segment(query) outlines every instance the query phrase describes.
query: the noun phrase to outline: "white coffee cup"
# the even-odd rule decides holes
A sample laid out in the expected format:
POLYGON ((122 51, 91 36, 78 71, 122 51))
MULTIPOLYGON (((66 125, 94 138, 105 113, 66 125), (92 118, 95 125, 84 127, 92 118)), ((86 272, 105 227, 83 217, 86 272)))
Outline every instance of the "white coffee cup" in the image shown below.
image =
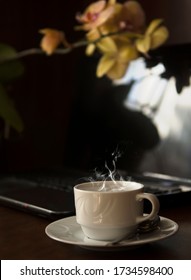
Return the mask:
POLYGON ((110 241, 130 236, 135 233, 139 223, 143 222, 150 219, 154 219, 157 215, 159 210, 159 202, 155 195, 147 193, 144 193, 144 185, 135 182, 127 181, 104 181, 106 182, 97 181, 95 182, 90 182, 79 184, 74 187, 74 193, 77 223, 81 225, 82 230, 85 236, 92 239, 110 241), (150 201, 152 205, 151 213, 145 216, 143 212, 143 199, 146 199, 150 201))

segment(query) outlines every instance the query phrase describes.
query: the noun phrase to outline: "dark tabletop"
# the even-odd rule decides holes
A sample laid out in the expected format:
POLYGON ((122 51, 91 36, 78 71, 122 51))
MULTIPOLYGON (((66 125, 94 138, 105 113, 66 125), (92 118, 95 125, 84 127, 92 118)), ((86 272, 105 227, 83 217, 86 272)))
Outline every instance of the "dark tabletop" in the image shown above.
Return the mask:
POLYGON ((137 247, 132 247, 130 250, 127 246, 126 250, 116 251, 97 251, 89 250, 73 245, 58 242, 49 238, 45 233, 45 228, 51 221, 46 219, 5 207, 0 207, 0 255, 1 259, 64 259, 72 260, 73 259, 103 259, 107 260, 114 259, 139 259, 137 260, 146 259, 191 259, 191 204, 187 204, 179 207, 165 208, 160 208, 160 216, 163 216, 173 220, 179 225, 179 229, 177 233, 163 240, 137 247))

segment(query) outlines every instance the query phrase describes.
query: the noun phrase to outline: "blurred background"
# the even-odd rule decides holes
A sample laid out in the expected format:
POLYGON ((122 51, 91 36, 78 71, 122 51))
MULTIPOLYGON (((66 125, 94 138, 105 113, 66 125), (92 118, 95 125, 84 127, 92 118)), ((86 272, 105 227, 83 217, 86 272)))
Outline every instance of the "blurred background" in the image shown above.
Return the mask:
MULTIPOLYGON (((8 139, 0 138, 0 172, 11 171, 22 171, 41 168, 62 167, 69 167, 83 169, 104 168, 105 161, 110 162, 117 159, 117 168, 125 170, 129 173, 151 171, 180 176, 191 177, 191 147, 190 143, 191 135, 190 121, 191 117, 191 92, 190 88, 191 38, 191 18, 189 12, 191 8, 190 0, 184 0, 180 3, 172 0, 141 0, 140 2, 145 10, 148 22, 157 17, 164 18, 166 26, 170 29, 170 38, 165 46, 153 53, 153 57, 146 62, 141 59, 132 64, 124 78, 114 84, 105 78, 98 79, 94 76, 98 57, 86 58, 83 49, 79 49, 67 55, 56 55, 49 57, 42 55, 29 56, 22 59, 25 70, 23 75, 8 86, 8 92, 21 116, 24 123, 24 129, 22 133, 17 133, 12 128, 8 139)), ((82 10, 93 1, 74 0, 66 1, 60 0, 48 1, 0 0, 0 42, 10 44, 18 51, 38 47, 41 37, 38 31, 43 28, 49 27, 64 30, 69 41, 75 41, 81 38, 83 34, 72 29, 76 24, 75 17, 76 13, 82 10)))

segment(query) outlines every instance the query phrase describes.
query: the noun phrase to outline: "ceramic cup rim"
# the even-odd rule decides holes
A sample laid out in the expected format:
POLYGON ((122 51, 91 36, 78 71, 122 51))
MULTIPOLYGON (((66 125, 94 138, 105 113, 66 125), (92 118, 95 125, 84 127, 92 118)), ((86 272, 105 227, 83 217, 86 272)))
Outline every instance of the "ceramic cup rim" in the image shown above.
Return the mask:
POLYGON ((131 186, 131 188, 125 189, 123 191, 119 190, 115 190, 115 192, 111 191, 113 190, 108 190, 105 192, 97 190, 98 189, 94 190, 92 189, 93 187, 101 185, 104 182, 103 181, 99 181, 87 182, 81 183, 74 186, 74 190, 79 192, 86 193, 99 193, 106 194, 110 193, 117 194, 115 193, 135 192, 140 191, 144 189, 144 185, 141 183, 133 181, 117 180, 116 179, 115 183, 111 180, 107 180, 109 181, 104 181, 105 184, 125 183, 125 184, 127 188, 130 184, 131 186), (92 187, 91 189, 89 188, 92 187))

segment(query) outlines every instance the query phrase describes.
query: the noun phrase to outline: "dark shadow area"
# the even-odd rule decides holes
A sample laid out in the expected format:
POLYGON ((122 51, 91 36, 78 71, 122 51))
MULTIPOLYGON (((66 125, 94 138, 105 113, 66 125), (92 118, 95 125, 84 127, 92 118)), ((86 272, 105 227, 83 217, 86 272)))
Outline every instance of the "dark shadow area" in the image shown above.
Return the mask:
POLYGON ((135 171, 138 164, 145 150, 149 150, 159 142, 159 136, 157 130, 152 121, 140 112, 127 109, 124 104, 126 98, 132 85, 117 86, 113 85, 107 78, 97 79, 95 73, 97 62, 97 58, 85 58, 80 60, 79 64, 76 69, 77 80, 76 85, 76 97, 72 109, 71 120, 69 128, 69 134, 65 158, 65 163, 71 166, 90 168, 104 168, 105 162, 109 164, 117 157, 117 168, 124 169, 130 172, 135 171))

